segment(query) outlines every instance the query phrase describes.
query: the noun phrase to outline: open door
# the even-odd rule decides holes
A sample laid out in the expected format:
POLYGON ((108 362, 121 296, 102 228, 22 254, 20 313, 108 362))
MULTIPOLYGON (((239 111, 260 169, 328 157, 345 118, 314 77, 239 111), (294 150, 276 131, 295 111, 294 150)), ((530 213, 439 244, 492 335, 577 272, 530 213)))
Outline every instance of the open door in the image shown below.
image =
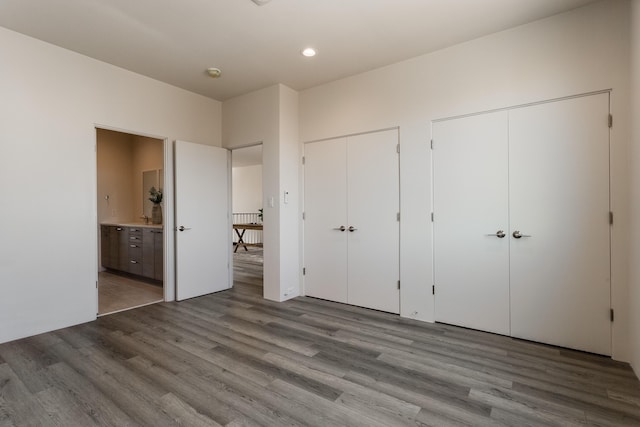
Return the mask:
POLYGON ((209 146, 180 141, 175 141, 175 192, 176 256, 176 299, 179 301, 231 288, 230 271, 231 257, 231 236, 229 184, 229 151, 219 147, 209 146))

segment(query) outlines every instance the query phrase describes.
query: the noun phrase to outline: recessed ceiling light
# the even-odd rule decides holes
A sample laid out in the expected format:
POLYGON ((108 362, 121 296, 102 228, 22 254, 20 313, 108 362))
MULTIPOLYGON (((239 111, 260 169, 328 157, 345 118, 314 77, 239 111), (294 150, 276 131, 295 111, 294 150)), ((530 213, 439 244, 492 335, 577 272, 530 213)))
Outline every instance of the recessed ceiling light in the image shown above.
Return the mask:
POLYGON ((271 0, 252 0, 253 2, 259 6, 263 5, 270 1, 271 0))
POLYGON ((217 68, 207 68, 207 70, 206 71, 209 76, 213 78, 217 78, 221 76, 221 70, 217 68))
POLYGON ((314 48, 308 47, 304 49, 301 52, 303 56, 308 57, 312 57, 316 55, 317 53, 317 52, 314 48))

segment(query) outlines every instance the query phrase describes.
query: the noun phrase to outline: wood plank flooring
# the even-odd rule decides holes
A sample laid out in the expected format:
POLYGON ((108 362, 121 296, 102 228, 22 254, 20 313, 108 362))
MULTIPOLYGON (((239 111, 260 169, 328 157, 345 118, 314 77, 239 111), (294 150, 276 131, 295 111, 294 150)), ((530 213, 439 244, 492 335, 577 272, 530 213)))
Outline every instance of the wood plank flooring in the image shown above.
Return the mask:
POLYGON ((94 322, 0 345, 0 426, 166 426, 173 425, 196 426, 522 426, 640 426, 640 385, 628 365, 597 356, 439 324, 428 324, 402 319, 393 315, 305 297, 279 303, 263 300, 260 276, 251 278, 251 264, 235 265, 244 270, 231 290, 178 303, 161 303, 103 317, 94 322))

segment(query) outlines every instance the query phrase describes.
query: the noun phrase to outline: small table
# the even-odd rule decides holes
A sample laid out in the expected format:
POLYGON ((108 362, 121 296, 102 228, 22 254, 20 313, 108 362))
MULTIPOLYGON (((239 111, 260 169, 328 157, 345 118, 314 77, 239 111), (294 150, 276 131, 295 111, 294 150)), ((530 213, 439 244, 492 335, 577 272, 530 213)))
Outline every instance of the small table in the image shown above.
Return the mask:
POLYGON ((237 241, 236 246, 234 249, 234 254, 241 244, 244 248, 248 252, 247 245, 255 245, 253 244, 245 243, 243 239, 246 230, 263 230, 263 224, 233 224, 233 228, 235 231, 238 238, 238 243, 237 241))

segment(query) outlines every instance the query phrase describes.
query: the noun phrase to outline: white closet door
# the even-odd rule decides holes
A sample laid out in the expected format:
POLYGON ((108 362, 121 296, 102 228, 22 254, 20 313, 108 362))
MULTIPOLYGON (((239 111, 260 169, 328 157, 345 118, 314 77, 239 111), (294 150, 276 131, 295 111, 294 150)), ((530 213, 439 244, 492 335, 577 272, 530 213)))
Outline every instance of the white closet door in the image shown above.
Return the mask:
POLYGON ((607 124, 609 109, 608 94, 600 94, 512 110, 509 114, 510 161, 511 251, 511 328, 513 336, 602 354, 610 354, 611 333, 610 329, 609 192, 609 130, 607 124), (515 239, 511 234, 516 231, 529 236, 515 239))
POLYGON ((229 174, 229 151, 222 148, 180 141, 175 141, 175 193, 176 235, 176 296, 179 301, 222 290, 231 288, 230 272, 231 239, 229 174))
POLYGON ((507 112, 497 112, 438 122, 433 123, 434 225, 435 320, 448 323, 503 334, 509 334, 509 272, 508 163, 507 112), (496 235, 503 231, 507 236, 501 238, 496 235))
POLYGON ((348 302, 351 304, 399 314, 399 223, 397 217, 399 210, 399 156, 397 152, 398 136, 397 129, 354 136, 348 138, 347 153, 348 227, 353 227, 355 231, 347 231, 348 237, 348 302))
POLYGON ((340 231, 348 228, 347 217, 346 138, 305 144, 305 214, 304 229, 305 287, 305 295, 347 303, 347 231, 340 231))

